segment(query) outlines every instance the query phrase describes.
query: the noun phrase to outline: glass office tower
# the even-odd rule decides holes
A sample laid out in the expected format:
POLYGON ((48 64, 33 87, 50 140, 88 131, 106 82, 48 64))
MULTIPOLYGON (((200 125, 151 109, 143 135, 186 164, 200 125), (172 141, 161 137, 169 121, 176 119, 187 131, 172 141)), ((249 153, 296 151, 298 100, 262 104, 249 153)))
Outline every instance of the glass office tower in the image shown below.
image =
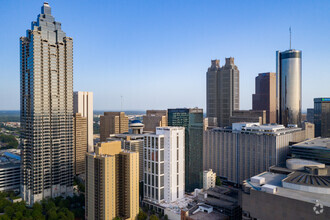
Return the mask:
POLYGON ((30 206, 44 198, 71 195, 73 188, 73 43, 72 38, 68 37, 61 29, 61 23, 57 22, 51 14, 51 9, 48 3, 44 3, 36 22, 32 22, 31 30, 27 30, 27 36, 20 38, 20 86, 21 92, 20 96, 21 108, 21 141, 22 145, 21 178, 21 191, 22 197, 30 206))
POLYGON ((295 124, 299 126, 301 125, 302 89, 302 63, 301 59, 302 55, 302 51, 291 49, 283 52, 277 51, 276 54, 277 61, 276 64, 276 70, 277 92, 277 119, 278 123, 286 126, 289 124, 295 124))
POLYGON ((320 137, 318 136, 325 137, 330 137, 330 98, 315 98, 314 101, 314 115, 315 133, 315 137, 320 137))
POLYGON ((181 109, 168 109, 168 126, 185 127, 185 192, 193 192, 195 188, 202 188, 203 157, 203 109, 194 108, 192 109, 183 108, 181 109))

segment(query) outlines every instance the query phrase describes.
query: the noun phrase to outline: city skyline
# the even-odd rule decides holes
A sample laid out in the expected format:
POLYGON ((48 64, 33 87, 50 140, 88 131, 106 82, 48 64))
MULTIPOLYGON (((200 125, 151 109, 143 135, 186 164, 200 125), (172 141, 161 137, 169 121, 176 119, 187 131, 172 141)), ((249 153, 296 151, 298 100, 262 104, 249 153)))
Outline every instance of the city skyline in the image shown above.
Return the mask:
MULTIPOLYGON (((254 90, 254 80, 258 73, 276 71, 276 51, 289 49, 289 27, 292 26, 292 48, 303 51, 302 90, 302 110, 313 107, 313 98, 327 96, 327 71, 330 67, 326 60, 329 46, 325 44, 330 35, 330 31, 320 28, 329 22, 327 11, 330 7, 328 2, 306 2, 298 5, 298 2, 278 2, 274 5, 258 1, 251 3, 237 2, 230 4, 225 2, 201 3, 193 0, 190 4, 172 2, 151 4, 132 2, 123 3, 102 1, 98 4, 90 4, 86 1, 79 4, 71 2, 65 4, 61 1, 49 2, 54 9, 53 14, 62 22, 67 34, 75 39, 74 50, 74 91, 94 91, 95 110, 131 110, 164 109, 178 107, 198 107, 206 109, 206 72, 212 59, 220 59, 221 67, 225 57, 235 57, 235 63, 240 70, 240 109, 251 109, 254 90), (162 96, 162 101, 156 101, 154 94, 147 91, 157 90, 157 96, 162 96), (124 80, 125 86, 111 82, 124 80), (207 13, 215 8, 219 8, 218 13, 207 13), (318 84, 318 90, 314 89, 310 84, 318 84), (101 85, 106 81, 110 82, 111 86, 101 85), (170 82, 172 90, 166 89, 170 82), (96 34, 86 36, 90 31, 96 34), (322 46, 322 50, 314 49, 322 46), (316 10, 307 10, 311 7, 316 10), (80 16, 85 13, 89 16, 80 16)), ((3 27, 6 31, 0 34, 3 48, 0 52, 0 92, 7 95, 0 97, 1 110, 19 110, 19 104, 19 74, 17 36, 22 36, 29 25, 27 21, 35 19, 40 2, 11 2, 3 1, 0 18, 5 21, 3 27), (13 20, 7 19, 11 13, 15 16, 13 20)))

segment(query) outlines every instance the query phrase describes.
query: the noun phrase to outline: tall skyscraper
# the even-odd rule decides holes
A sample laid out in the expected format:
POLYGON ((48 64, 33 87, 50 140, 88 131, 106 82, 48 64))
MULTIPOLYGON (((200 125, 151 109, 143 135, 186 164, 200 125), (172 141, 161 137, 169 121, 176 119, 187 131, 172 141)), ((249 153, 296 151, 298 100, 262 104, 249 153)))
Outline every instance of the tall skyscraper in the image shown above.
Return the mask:
POLYGON ((318 137, 320 136, 325 138, 326 137, 330 137, 330 98, 315 98, 314 101, 314 116, 315 132, 315 136, 318 137))
POLYGON ((21 170, 21 194, 23 199, 30 205, 45 198, 52 197, 71 195, 73 191, 73 40, 64 33, 61 28, 61 23, 57 22, 51 14, 51 9, 48 3, 44 3, 41 9, 41 13, 38 17, 36 22, 32 22, 31 29, 27 31, 27 37, 20 37, 20 64, 21 112, 20 110, 21 124, 22 161, 21 170))
POLYGON ((86 157, 86 188, 85 213, 86 219, 112 219, 119 216, 121 219, 136 220, 139 210, 139 154, 135 152, 125 151, 121 150, 121 141, 111 141, 113 142, 100 143, 95 148, 95 153, 88 153, 86 157))
POLYGON ((124 112, 104 112, 104 116, 100 116, 100 140, 102 141, 106 141, 110 134, 118 134, 128 132, 129 130, 128 122, 129 122, 128 116, 126 116, 124 112))
POLYGON ((86 137, 87 129, 87 119, 86 117, 82 117, 80 113, 75 113, 74 116, 74 143, 73 158, 74 170, 74 174, 77 175, 84 173, 85 173, 85 157, 87 150, 86 148, 87 144, 87 135, 86 137))
POLYGON ((185 178, 184 174, 185 170, 185 152, 184 128, 182 127, 158 127, 156 130, 156 134, 146 134, 144 144, 144 198, 157 203, 164 201, 168 203, 173 202, 179 199, 183 198, 185 190, 185 178))
POLYGON ((208 70, 207 75, 207 117, 217 117, 219 127, 230 126, 230 121, 229 119, 232 115, 232 111, 239 110, 239 71, 237 67, 234 63, 234 58, 230 57, 231 58, 226 58, 226 64, 220 68, 220 60, 211 60, 211 66, 208 70))
POLYGON ((168 126, 185 127, 185 190, 188 192, 192 192, 196 188, 202 188, 203 159, 203 110, 197 108, 189 109, 184 108, 180 109, 168 109, 168 126))
POLYGON ((255 94, 253 94, 253 100, 252 107, 253 105, 253 110, 266 110, 266 123, 276 123, 276 73, 269 72, 267 73, 261 73, 256 77, 255 82, 255 94))
POLYGON ((87 137, 87 145, 86 149, 89 153, 94 151, 93 140, 93 92, 88 92, 76 91, 78 92, 74 92, 73 98, 74 102, 73 107, 74 105, 74 113, 80 113, 82 117, 88 118, 87 119, 87 129, 86 133, 87 137))
POLYGON ((286 126, 289 124, 297 124, 299 127, 301 124, 301 118, 302 96, 302 63, 301 59, 302 55, 302 51, 291 49, 283 52, 277 51, 276 54, 276 70, 277 92, 277 122, 286 126))
POLYGON ((207 117, 212 117, 210 118, 218 117, 217 105, 218 99, 218 85, 217 87, 218 81, 218 77, 220 70, 220 60, 211 60, 211 67, 209 67, 207 72, 206 75, 206 94, 207 104, 206 108, 207 117))

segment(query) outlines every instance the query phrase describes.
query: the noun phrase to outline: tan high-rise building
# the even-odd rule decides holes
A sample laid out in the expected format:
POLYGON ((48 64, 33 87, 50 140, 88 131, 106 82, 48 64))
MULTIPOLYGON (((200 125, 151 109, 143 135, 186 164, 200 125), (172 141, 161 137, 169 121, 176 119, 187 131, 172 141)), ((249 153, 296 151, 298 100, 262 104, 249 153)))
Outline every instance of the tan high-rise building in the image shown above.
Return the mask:
POLYGON ((255 82, 255 94, 253 94, 253 100, 252 107, 253 105, 253 110, 266 110, 266 123, 276 123, 276 73, 269 72, 267 73, 261 73, 256 77, 255 82))
POLYGON ((73 93, 73 105, 74 113, 80 113, 83 118, 84 116, 87 120, 87 128, 86 132, 87 138, 87 144, 88 152, 92 152, 94 151, 93 138, 93 92, 89 92, 77 91, 73 93))
POLYGON ((156 131, 156 127, 166 127, 167 125, 167 110, 147 110, 145 116, 143 116, 144 131, 154 132, 156 131))
POLYGON ((106 141, 106 140, 110 135, 111 134, 117 134, 124 133, 129 131, 129 125, 128 127, 129 121, 128 116, 126 116, 124 112, 104 112, 104 116, 100 116, 100 141, 106 141))
POLYGON ((74 118, 74 149, 73 153, 74 159, 73 158, 74 166, 74 174, 76 175, 80 174, 85 173, 85 157, 87 150, 87 119, 86 117, 82 117, 80 113, 75 113, 74 118))
POLYGON ((135 152, 121 150, 121 141, 111 141, 113 142, 99 143, 95 148, 95 153, 88 153, 86 157, 87 158, 86 165, 86 186, 85 215, 87 220, 103 219, 107 219, 111 220, 116 217, 119 217, 123 219, 136 219, 139 211, 139 154, 135 152))

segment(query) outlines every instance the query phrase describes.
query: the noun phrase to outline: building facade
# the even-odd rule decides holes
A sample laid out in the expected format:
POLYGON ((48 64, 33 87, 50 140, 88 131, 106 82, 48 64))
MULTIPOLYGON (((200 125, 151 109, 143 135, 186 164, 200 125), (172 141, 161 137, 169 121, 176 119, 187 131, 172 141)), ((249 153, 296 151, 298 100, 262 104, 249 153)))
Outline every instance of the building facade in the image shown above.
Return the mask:
POLYGON ((314 101, 314 116, 315 132, 315 136, 317 137, 321 136, 322 137, 330 137, 330 98, 315 98, 314 101))
POLYGON ((185 166, 184 162, 185 158, 185 152, 184 127, 158 127, 156 130, 156 134, 146 134, 144 142, 144 199, 158 204, 163 201, 168 203, 183 198, 185 190, 185 166))
POLYGON ((232 111, 239 110, 239 71, 237 67, 234 63, 234 58, 231 57, 226 59, 225 65, 220 68, 220 60, 211 60, 211 66, 208 70, 206 78, 207 110, 207 117, 216 117, 218 121, 218 125, 221 127, 228 126, 230 125, 229 119, 232 115, 232 111))
POLYGON ((87 119, 86 117, 82 117, 80 113, 75 113, 74 116, 74 147, 73 156, 74 170, 74 174, 77 175, 84 173, 85 173, 85 156, 87 152, 87 129, 88 125, 87 119))
POLYGON ((7 191, 17 191, 17 193, 20 189, 20 170, 21 160, 20 156, 17 155, 10 152, 5 152, 1 154, 0 159, 0 192, 7 191))
POLYGON ((87 140, 87 147, 86 151, 91 152, 95 151, 94 150, 93 139, 93 92, 88 92, 76 91, 78 92, 74 92, 73 96, 74 104, 73 103, 74 109, 74 113, 80 113, 83 118, 84 116, 87 120, 87 128, 86 132, 87 140))
POLYGON ((53 197, 71 195, 73 191, 73 40, 64 33, 61 28, 61 23, 57 22, 52 15, 50 6, 45 2, 42 7, 36 22, 32 22, 31 29, 27 31, 27 37, 20 37, 20 67, 21 109, 20 113, 21 123, 22 160, 21 173, 21 195, 28 205, 32 205, 36 202, 49 197, 53 197))
POLYGON ((118 134, 125 133, 129 131, 129 121, 128 116, 126 116, 124 112, 104 112, 104 116, 100 116, 100 141, 106 141, 106 140, 110 135, 111 134, 118 134))
POLYGON ((139 158, 138 153, 127 151, 121 151, 121 141, 112 141, 114 142, 99 143, 95 148, 95 153, 88 153, 86 157, 86 183, 85 216, 87 220, 102 219, 111 219, 118 217, 125 219, 134 220, 136 219, 139 211, 139 168, 138 170, 139 158))
POLYGON ((286 126, 290 124, 295 124, 299 126, 301 125, 301 118, 302 96, 302 52, 298 50, 291 49, 282 52, 278 51, 276 53, 276 65, 277 97, 277 119, 278 123, 286 126))
POLYGON ((266 123, 276 123, 276 73, 268 72, 266 73, 259 73, 255 80, 255 94, 253 94, 252 99, 252 109, 255 110, 266 110, 266 123))
POLYGON ((266 110, 234 110, 236 111, 232 111, 232 115, 229 119, 230 124, 234 123, 245 122, 256 122, 260 124, 266 124, 266 110))
POLYGON ((166 127, 167 125, 167 110, 147 110, 145 115, 143 117, 144 130, 150 132, 154 132, 156 131, 156 127, 166 127))
POLYGON ((202 183, 203 161, 202 162, 203 154, 203 110, 198 108, 190 109, 182 108, 184 109, 168 109, 168 125, 171 126, 185 127, 185 188, 186 192, 193 192, 197 188, 202 188, 202 183))
POLYGON ((300 128, 286 128, 282 125, 263 125, 259 126, 258 123, 234 123, 232 128, 225 129, 220 128, 204 131, 204 153, 203 151, 204 170, 212 169, 219 176, 225 180, 233 183, 240 184, 246 179, 261 172, 266 171, 270 166, 284 163, 288 155, 290 142, 305 141, 305 131, 300 128))
POLYGON ((307 117, 306 115, 307 122, 314 123, 314 108, 307 108, 307 117))

